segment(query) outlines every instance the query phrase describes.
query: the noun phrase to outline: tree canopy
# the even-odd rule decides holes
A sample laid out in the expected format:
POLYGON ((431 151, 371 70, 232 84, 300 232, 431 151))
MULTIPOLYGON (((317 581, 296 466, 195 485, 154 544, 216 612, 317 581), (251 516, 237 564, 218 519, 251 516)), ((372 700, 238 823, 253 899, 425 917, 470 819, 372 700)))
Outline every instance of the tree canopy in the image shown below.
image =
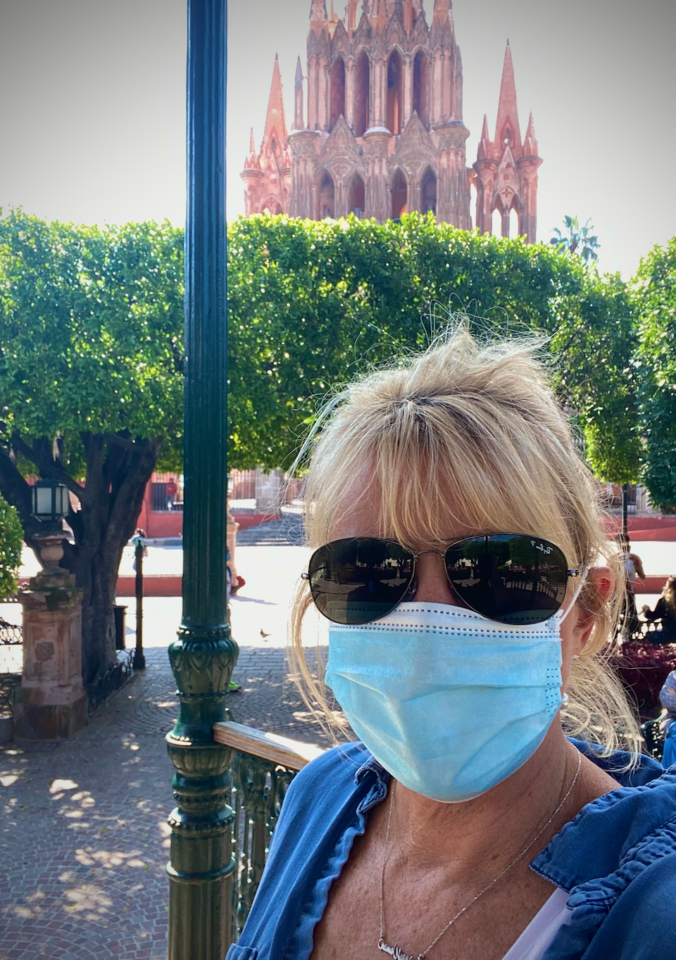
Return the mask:
POLYGON ((470 313, 475 330, 490 333, 548 337, 553 376, 560 399, 575 413, 587 440, 589 460, 600 478, 620 483, 638 478, 640 442, 636 426, 636 400, 629 372, 635 337, 631 298, 619 277, 602 278, 579 260, 544 245, 526 245, 521 238, 508 241, 459 230, 414 213, 382 226, 359 220, 313 222, 266 216, 236 221, 229 231, 230 385, 231 465, 237 468, 290 466, 306 428, 326 394, 359 372, 425 344, 448 322, 449 310, 470 313))
POLYGON ((146 486, 161 455, 179 464, 182 421, 183 234, 169 225, 133 224, 118 228, 84 227, 43 221, 14 210, 0 221, 0 492, 18 510, 28 543, 40 530, 31 513, 30 488, 23 477, 37 474, 64 482, 80 506, 67 517, 76 542, 67 546, 64 561, 84 591, 83 623, 85 679, 91 682, 115 658, 112 607, 121 551, 134 530, 146 486))
POLYGON ((634 282, 634 293, 639 322, 639 346, 635 363, 639 393, 640 426, 646 445, 644 478, 654 504, 667 512, 676 512, 676 237, 663 248, 655 247, 641 265, 634 282))

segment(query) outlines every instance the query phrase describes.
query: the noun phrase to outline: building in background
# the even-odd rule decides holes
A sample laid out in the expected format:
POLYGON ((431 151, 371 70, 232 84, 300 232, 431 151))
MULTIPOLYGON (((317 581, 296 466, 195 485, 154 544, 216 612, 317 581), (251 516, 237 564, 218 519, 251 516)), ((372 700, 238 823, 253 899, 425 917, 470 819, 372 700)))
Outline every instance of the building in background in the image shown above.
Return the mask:
POLYGON ((299 57, 295 80, 294 118, 291 133, 286 125, 281 74, 276 59, 262 145, 257 151, 252 129, 250 150, 243 173, 247 217, 265 211, 316 220, 354 215, 384 222, 410 211, 433 212, 438 220, 491 233, 496 210, 502 236, 515 232, 509 222, 516 213, 518 234, 535 243, 537 223, 538 148, 531 115, 525 138, 521 139, 511 49, 507 43, 495 136, 491 141, 486 117, 476 164, 467 166, 466 145, 469 132, 463 121, 463 68, 449 0, 435 0, 429 25, 422 0, 362 0, 358 17, 358 0, 348 0, 345 19, 327 11, 325 0, 312 0, 305 78, 299 57), (476 188, 476 223, 471 222, 471 191, 476 188))

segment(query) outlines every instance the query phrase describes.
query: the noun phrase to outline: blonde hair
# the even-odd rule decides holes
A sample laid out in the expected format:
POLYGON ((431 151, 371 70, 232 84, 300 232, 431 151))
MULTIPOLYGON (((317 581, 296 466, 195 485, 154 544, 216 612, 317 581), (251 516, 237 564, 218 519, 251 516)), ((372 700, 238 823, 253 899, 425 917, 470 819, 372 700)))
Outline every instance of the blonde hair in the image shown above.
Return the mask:
MULTIPOLYGON (((360 475, 365 479, 363 494, 379 505, 379 535, 396 539, 410 547, 437 543, 452 534, 502 532, 535 534, 560 545, 570 565, 584 570, 609 553, 602 526, 598 487, 577 450, 573 433, 551 390, 543 364, 535 359, 542 342, 520 339, 482 344, 469 333, 466 322, 460 322, 424 351, 389 368, 373 372, 348 386, 324 409, 304 450, 313 452, 306 490, 306 536, 313 549, 334 538, 334 532, 353 504, 345 498, 360 475)), ((636 753, 642 738, 624 691, 605 660, 622 601, 623 580, 620 562, 611 555, 604 561, 615 568, 617 587, 606 601, 592 582, 585 582, 577 602, 596 619, 582 656, 574 660, 568 685, 569 704, 561 714, 566 732, 599 744, 603 757, 620 747, 636 753)), ((307 703, 331 722, 320 655, 316 677, 306 663, 301 635, 304 616, 311 602, 308 584, 301 580, 295 597, 290 624, 290 659, 307 703)))

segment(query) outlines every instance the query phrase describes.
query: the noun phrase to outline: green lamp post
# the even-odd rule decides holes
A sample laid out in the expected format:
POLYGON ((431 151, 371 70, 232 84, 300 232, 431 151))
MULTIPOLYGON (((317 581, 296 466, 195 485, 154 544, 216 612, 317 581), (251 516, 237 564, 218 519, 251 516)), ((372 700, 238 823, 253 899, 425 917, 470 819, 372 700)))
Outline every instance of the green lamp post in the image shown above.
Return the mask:
POLYGON ((188 0, 186 281, 185 472, 183 619, 178 638, 168 650, 177 685, 181 711, 177 725, 167 738, 169 755, 176 769, 173 785, 177 806, 171 816, 169 960, 223 960, 231 938, 234 865, 231 848, 233 812, 229 805, 231 750, 214 743, 212 725, 226 718, 226 692, 239 651, 227 624, 226 581, 227 483, 227 306, 225 192, 225 160, 227 0, 188 0))

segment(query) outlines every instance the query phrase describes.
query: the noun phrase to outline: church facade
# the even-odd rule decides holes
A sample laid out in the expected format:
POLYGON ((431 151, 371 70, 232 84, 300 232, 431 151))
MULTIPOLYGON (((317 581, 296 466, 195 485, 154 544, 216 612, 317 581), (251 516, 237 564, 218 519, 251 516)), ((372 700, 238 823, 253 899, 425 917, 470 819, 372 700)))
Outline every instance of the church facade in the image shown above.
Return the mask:
POLYGON ((485 116, 476 163, 467 165, 466 143, 470 133, 463 121, 463 68, 449 0, 435 0, 430 24, 422 0, 362 0, 359 16, 357 0, 348 0, 345 18, 327 12, 325 0, 312 0, 305 77, 299 57, 295 80, 294 118, 291 132, 287 127, 279 62, 275 62, 263 140, 258 150, 253 135, 243 174, 247 217, 265 211, 316 220, 354 215, 384 222, 410 211, 433 212, 440 221, 490 234, 497 209, 502 236, 509 236, 512 210, 518 216, 518 233, 531 243, 536 241, 538 169, 541 163, 531 115, 525 137, 521 138, 511 49, 507 44, 494 138, 490 136, 485 116), (476 215, 472 223, 471 192, 476 189, 476 215))

